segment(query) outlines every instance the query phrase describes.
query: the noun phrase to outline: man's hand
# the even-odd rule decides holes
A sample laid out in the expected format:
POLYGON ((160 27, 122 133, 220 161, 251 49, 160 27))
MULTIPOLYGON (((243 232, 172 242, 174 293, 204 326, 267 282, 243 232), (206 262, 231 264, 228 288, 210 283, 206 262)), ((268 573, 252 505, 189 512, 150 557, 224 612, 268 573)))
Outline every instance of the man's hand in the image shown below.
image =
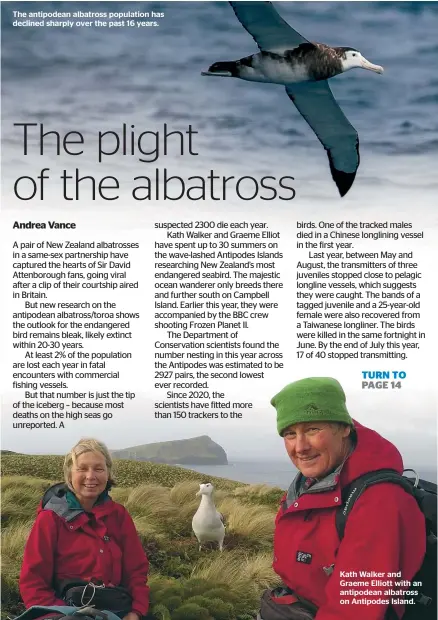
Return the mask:
POLYGON ((131 612, 133 611, 130 612, 124 616, 123 620, 141 620, 141 616, 135 612, 131 612))

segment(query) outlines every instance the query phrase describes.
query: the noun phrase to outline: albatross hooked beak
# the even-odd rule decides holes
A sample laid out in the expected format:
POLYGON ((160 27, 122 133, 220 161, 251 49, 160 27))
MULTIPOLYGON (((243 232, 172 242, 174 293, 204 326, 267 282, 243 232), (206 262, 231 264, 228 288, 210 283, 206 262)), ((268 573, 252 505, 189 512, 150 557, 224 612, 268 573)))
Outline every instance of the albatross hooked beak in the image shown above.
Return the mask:
POLYGON ((361 63, 362 68, 373 71, 377 73, 382 74, 384 71, 383 67, 378 65, 373 64, 363 57, 362 56, 361 63))
POLYGON ((217 62, 211 65, 207 71, 201 72, 201 75, 206 76, 233 77, 235 73, 236 63, 234 62, 217 62))

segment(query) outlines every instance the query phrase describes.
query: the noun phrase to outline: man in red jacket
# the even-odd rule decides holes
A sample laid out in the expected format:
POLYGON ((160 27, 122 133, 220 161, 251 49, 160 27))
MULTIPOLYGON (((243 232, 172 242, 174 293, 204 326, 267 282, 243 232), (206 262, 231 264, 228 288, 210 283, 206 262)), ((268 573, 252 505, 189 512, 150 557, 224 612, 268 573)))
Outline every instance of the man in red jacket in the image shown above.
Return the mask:
MULTIPOLYGON (((383 482, 367 489, 357 500, 348 519, 343 540, 339 540, 335 523, 335 514, 342 501, 342 489, 364 473, 385 468, 403 472, 402 458, 395 446, 374 431, 352 420, 347 410, 344 390, 335 379, 318 377, 299 380, 287 386, 270 401, 277 411, 277 430, 284 440, 287 453, 299 472, 283 499, 276 519, 273 568, 288 588, 317 607, 315 620, 383 620, 390 617, 401 618, 405 607, 398 602, 406 597, 387 594, 395 581, 411 580, 421 566, 425 552, 425 522, 416 500, 398 485, 383 482)), ((262 620, 269 620, 267 607, 264 616, 262 603, 262 620)))
POLYGON ((65 484, 58 484, 47 491, 38 509, 37 517, 26 544, 20 578, 20 592, 25 606, 66 606, 66 602, 60 596, 60 584, 77 579, 105 584, 106 588, 113 586, 124 586, 132 598, 131 608, 126 610, 123 620, 139 620, 147 613, 149 604, 149 589, 147 585, 148 561, 131 518, 125 508, 111 499, 107 493, 113 482, 111 457, 105 445, 93 439, 86 439, 80 441, 66 457, 64 466, 65 484))

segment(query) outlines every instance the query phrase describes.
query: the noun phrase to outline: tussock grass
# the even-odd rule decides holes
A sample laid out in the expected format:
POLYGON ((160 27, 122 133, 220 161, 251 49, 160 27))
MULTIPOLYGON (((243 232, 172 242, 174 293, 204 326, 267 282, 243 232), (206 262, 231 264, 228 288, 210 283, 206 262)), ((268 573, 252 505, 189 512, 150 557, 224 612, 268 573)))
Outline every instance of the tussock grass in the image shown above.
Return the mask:
POLYGON ((166 532, 169 537, 178 538, 182 536, 189 536, 191 532, 191 516, 196 510, 196 504, 192 503, 184 506, 179 506, 173 502, 168 488, 150 484, 141 486, 131 490, 126 501, 125 506, 133 517, 141 517, 142 520, 148 520, 153 523, 157 531, 166 532))
POLYGON ((160 613, 164 608, 170 611, 172 620, 177 617, 183 620, 200 617, 207 617, 211 620, 252 620, 256 616, 259 598, 258 585, 241 580, 237 583, 229 584, 222 581, 218 583, 215 576, 213 580, 194 576, 188 579, 175 581, 156 579, 151 583, 151 601, 153 610, 160 609, 160 613), (245 589, 239 590, 243 584, 245 589))
POLYGON ((233 493, 233 495, 238 496, 249 496, 254 495, 262 497, 272 492, 273 487, 265 484, 250 484, 237 488, 233 493))
POLYGON ((134 516, 133 519, 134 524, 139 535, 143 542, 151 540, 159 540, 164 538, 164 535, 158 531, 156 527, 151 521, 148 517, 134 516))
POLYGON ((131 490, 126 500, 125 505, 132 516, 148 517, 155 520, 171 516, 176 511, 167 488, 154 484, 144 484, 131 490))
POLYGON ((32 521, 26 522, 18 522, 2 529, 1 536, 1 586, 2 606, 3 610, 7 610, 16 615, 24 611, 24 607, 20 600, 18 583, 22 560, 24 547, 32 525, 32 521))
POLYGON ((1 504, 2 508, 1 519, 3 525, 11 521, 26 521, 35 517, 37 506, 45 491, 52 483, 48 480, 15 476, 2 476, 1 483, 2 500, 1 504))
POLYGON ((164 605, 158 604, 154 606, 154 615, 157 620, 171 620, 171 616, 169 611, 164 605))
POLYGON ((41 490, 30 485, 23 485, 15 487, 9 486, 2 492, 1 513, 2 524, 9 523, 11 520, 16 521, 26 521, 36 517, 36 509, 42 496, 41 490))
POLYGON ((271 487, 265 484, 255 484, 251 485, 246 485, 238 487, 232 491, 233 496, 237 497, 241 502, 250 503, 258 505, 263 504, 271 507, 276 510, 278 509, 281 499, 284 494, 284 490, 276 487, 271 487))
POLYGON ((244 537, 250 538, 254 538, 260 543, 271 543, 274 529, 275 512, 264 506, 256 506, 248 504, 243 504, 234 498, 226 498, 218 504, 218 509, 225 517, 225 521, 228 532, 237 534, 244 537))
POLYGON ((1 489, 2 493, 9 489, 25 488, 36 489, 41 493, 42 493, 54 483, 49 480, 46 480, 37 478, 33 478, 20 476, 8 476, 6 475, 1 477, 0 482, 1 489))
POLYGON ((131 493, 131 489, 126 487, 115 487, 111 489, 110 494, 114 501, 115 501, 124 505, 126 505, 126 503, 130 493, 131 493))
POLYGON ((1 534, 1 545, 3 569, 9 572, 14 565, 14 571, 21 562, 23 557, 23 550, 31 529, 33 521, 26 521, 28 522, 15 523, 6 528, 3 528, 1 534))
POLYGON ((272 552, 264 552, 246 558, 242 566, 242 573, 249 581, 254 582, 260 587, 264 589, 278 585, 282 582, 280 579, 275 573, 272 568, 273 554, 272 552))
POLYGON ((268 560, 267 554, 257 555, 247 555, 239 551, 232 551, 225 554, 216 554, 214 558, 209 561, 205 559, 199 562, 192 571, 192 577, 202 580, 212 586, 209 590, 204 588, 204 596, 216 598, 232 603, 235 610, 241 613, 249 612, 255 615, 257 610, 261 591, 265 586, 267 576, 270 572, 274 575, 271 567, 272 557, 268 560))
POLYGON ((200 502, 200 497, 196 497, 196 494, 199 490, 199 484, 194 481, 184 481, 186 482, 176 484, 170 491, 170 497, 174 503, 177 512, 176 512, 175 517, 179 523, 190 521, 190 522, 198 507, 200 502))
POLYGON ((173 502, 177 504, 182 505, 192 501, 196 499, 196 494, 199 490, 199 482, 188 480, 183 482, 178 483, 173 486, 170 492, 170 496, 173 502))
POLYGON ((232 490, 215 489, 213 493, 213 499, 216 505, 217 505, 222 502, 225 498, 232 497, 232 490))
POLYGON ((232 551, 226 554, 217 553, 212 557, 201 559, 193 569, 192 576, 205 581, 212 582, 219 585, 224 585, 231 589, 238 583, 241 583, 243 578, 241 569, 243 556, 241 552, 232 551))
POLYGON ((244 588, 261 587, 268 587, 265 583, 271 583, 276 578, 272 568, 272 554, 265 553, 253 554, 246 554, 239 550, 234 550, 225 554, 221 553, 216 554, 212 559, 208 558, 199 561, 192 571, 192 576, 206 581, 227 587, 232 592, 239 594, 244 588))
POLYGON ((180 506, 177 506, 177 512, 174 519, 173 524, 173 529, 178 532, 178 529, 186 535, 191 535, 191 525, 192 519, 198 508, 199 504, 199 499, 192 501, 180 506))

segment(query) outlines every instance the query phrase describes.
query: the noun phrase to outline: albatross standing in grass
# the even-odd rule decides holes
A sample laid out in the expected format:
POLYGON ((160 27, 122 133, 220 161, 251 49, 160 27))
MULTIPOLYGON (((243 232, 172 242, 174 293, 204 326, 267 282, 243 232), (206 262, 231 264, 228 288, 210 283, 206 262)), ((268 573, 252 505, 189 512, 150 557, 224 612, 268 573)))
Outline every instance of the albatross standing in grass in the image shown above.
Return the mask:
POLYGON ((205 484, 200 484, 200 488, 196 495, 201 497, 201 501, 197 511, 192 520, 192 528, 199 543, 199 550, 204 542, 218 542, 220 552, 223 548, 223 542, 225 535, 225 529, 222 515, 216 509, 212 496, 214 488, 210 482, 205 484))
POLYGON ((275 10, 271 2, 258 1, 254 2, 245 1, 229 2, 239 21, 257 43, 261 52, 235 61, 217 62, 201 75, 231 77, 250 81, 265 82, 285 85, 287 95, 313 130, 327 152, 332 176, 339 190, 341 197, 345 195, 353 184, 359 164, 359 141, 357 132, 344 115, 333 96, 327 81, 329 78, 354 68, 362 68, 383 74, 383 68, 366 60, 357 49, 346 47, 333 47, 323 44, 310 42, 288 25, 275 10))

